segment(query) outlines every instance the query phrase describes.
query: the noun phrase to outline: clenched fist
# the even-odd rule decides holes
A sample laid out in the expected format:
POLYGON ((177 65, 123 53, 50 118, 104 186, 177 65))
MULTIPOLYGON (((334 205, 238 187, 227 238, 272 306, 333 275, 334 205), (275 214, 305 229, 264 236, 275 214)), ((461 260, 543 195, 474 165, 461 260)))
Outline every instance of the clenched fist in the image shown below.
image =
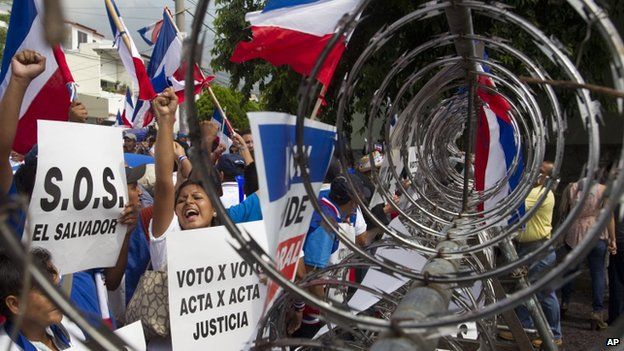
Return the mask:
POLYGON ((25 83, 29 83, 43 72, 45 71, 46 63, 46 58, 35 51, 29 50, 23 50, 14 56, 11 63, 12 77, 25 83))
POLYGON ((173 89, 168 87, 164 92, 159 95, 152 101, 152 105, 154 109, 157 119, 157 123, 160 125, 173 125, 175 121, 175 115, 178 104, 178 99, 173 89))

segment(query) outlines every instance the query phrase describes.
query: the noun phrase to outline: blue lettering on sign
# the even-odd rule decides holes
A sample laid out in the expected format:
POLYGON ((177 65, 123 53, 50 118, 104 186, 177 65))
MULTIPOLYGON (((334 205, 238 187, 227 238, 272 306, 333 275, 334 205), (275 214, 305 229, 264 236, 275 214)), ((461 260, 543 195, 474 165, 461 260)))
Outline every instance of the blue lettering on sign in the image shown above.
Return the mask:
MULTIPOLYGON (((296 129, 295 125, 273 124, 259 126, 260 138, 262 145, 269 196, 269 201, 273 202, 286 194, 292 184, 302 183, 299 167, 295 164, 294 157, 296 153, 296 139, 295 135, 296 129)), ((304 127, 304 145, 308 160, 308 164, 313 166, 307 170, 313 183, 324 181, 326 171, 333 152, 336 134, 335 132, 311 127, 304 127)))

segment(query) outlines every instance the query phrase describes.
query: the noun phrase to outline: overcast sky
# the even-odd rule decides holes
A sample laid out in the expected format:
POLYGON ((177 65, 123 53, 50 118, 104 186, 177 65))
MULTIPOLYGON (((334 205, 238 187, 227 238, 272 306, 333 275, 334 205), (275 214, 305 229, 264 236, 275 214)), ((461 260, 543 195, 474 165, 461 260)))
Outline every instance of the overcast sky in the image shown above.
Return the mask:
MULTIPOLYGON (((138 34, 137 30, 147 26, 161 19, 164 7, 168 6, 172 12, 175 12, 175 0, 116 0, 117 5, 127 27, 139 50, 143 54, 151 55, 151 49, 138 34)), ((64 15, 68 21, 75 22, 93 28, 108 39, 112 39, 112 34, 105 7, 105 0, 61 0, 64 10, 64 15)), ((210 64, 210 51, 213 47, 214 33, 212 29, 215 12, 213 4, 211 0, 208 12, 205 17, 202 31, 206 36, 202 67, 208 70, 216 75, 216 81, 221 84, 229 84, 228 74, 221 72, 213 73, 210 64)), ((185 13, 186 25, 186 31, 190 30, 198 0, 185 0, 185 6, 190 12, 185 13)), ((9 10, 11 6, 6 4, 4 0, 0 0, 0 9, 9 10)))
MULTIPOLYGON (((135 43, 141 53, 151 55, 151 49, 138 34, 137 30, 162 19, 163 7, 167 6, 175 13, 175 4, 173 0, 117 0, 116 3, 135 43)), ((96 30, 108 39, 112 39, 112 33, 108 20, 104 0, 62 0, 65 16, 68 21, 76 22, 96 30)), ((203 67, 209 70, 210 50, 213 46, 214 34, 211 30, 214 13, 214 7, 210 6, 204 20, 203 30, 206 34, 206 46, 203 56, 203 67)), ((185 6, 191 13, 185 13, 187 32, 191 28, 197 0, 185 0, 185 6)), ((10 5, 0 5, 1 9, 10 10, 10 5)), ((221 73, 218 80, 222 83, 225 78, 221 73)))
MULTIPOLYGON (((169 7, 171 11, 175 13, 175 4, 173 0, 117 0, 116 3, 127 27, 141 53, 151 54, 151 49, 138 34, 137 30, 162 19, 162 13, 165 6, 169 7)), ((79 23, 94 28, 108 39, 112 39, 112 34, 105 9, 104 0, 63 0, 66 18, 70 21, 79 23)), ((213 46, 214 34, 211 29, 214 13, 214 7, 210 6, 204 20, 203 31, 206 35, 206 45, 203 55, 203 67, 211 71, 210 64, 210 51, 213 46)), ((185 0, 185 6, 190 12, 185 13, 186 30, 190 31, 197 0, 185 0)), ((223 73, 217 73, 217 83, 227 84, 229 80, 227 75, 223 73)))
MULTIPOLYGON (((138 34, 137 30, 161 19, 163 8, 168 5, 173 13, 175 9, 174 1, 170 0, 118 0, 116 2, 120 12, 140 51, 148 48, 138 34)), ((93 28, 108 38, 112 37, 110 26, 108 22, 104 2, 104 0, 63 0, 65 15, 68 20, 80 23, 93 28)), ((211 46, 214 37, 213 33, 206 27, 212 27, 212 23, 214 11, 209 11, 205 18, 205 25, 204 29, 207 33, 206 44, 211 46)), ((185 8, 194 14, 197 0, 185 0, 185 8)), ((186 19, 187 30, 190 29, 193 18, 191 14, 185 13, 186 19)))

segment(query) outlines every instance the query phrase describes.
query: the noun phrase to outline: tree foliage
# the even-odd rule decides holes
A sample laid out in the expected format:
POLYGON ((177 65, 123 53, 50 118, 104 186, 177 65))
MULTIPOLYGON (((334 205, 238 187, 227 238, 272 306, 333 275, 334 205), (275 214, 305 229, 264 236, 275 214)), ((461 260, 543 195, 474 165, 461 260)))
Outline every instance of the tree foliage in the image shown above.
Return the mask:
MULTIPOLYGON (((293 113, 297 110, 297 90, 301 77, 285 66, 276 67, 258 59, 239 64, 234 63, 229 60, 237 42, 251 40, 251 32, 244 18, 245 13, 262 9, 265 0, 217 0, 217 14, 214 24, 217 35, 213 52, 213 69, 230 72, 232 86, 241 86, 242 94, 249 95, 256 83, 262 93, 261 99, 268 109, 293 113)), ((572 60, 579 59, 582 74, 593 79, 592 83, 610 85, 609 55, 596 28, 590 31, 589 40, 585 40, 588 26, 572 8, 563 1, 533 0, 509 0, 504 3, 515 7, 511 10, 527 19, 547 35, 555 37, 572 60)), ((384 45, 367 63, 360 75, 354 99, 348 113, 365 111, 379 85, 397 59, 420 43, 430 39, 432 34, 439 34, 449 31, 443 16, 438 16, 405 27, 394 36, 391 45, 384 45)), ((386 1, 371 1, 349 43, 348 48, 336 72, 334 83, 349 70, 377 32, 381 29, 420 7, 425 1, 400 0, 386 1)), ((502 21, 482 16, 473 16, 475 31, 493 37, 512 38, 512 46, 534 58, 542 58, 537 62, 547 69, 552 69, 553 65, 525 33, 519 33, 518 27, 502 21)), ((624 20, 624 1, 604 0, 602 4, 621 31, 624 20)), ((335 104, 338 84, 333 83, 326 96, 330 104, 323 109, 322 119, 331 123, 335 118, 335 104)), ((516 73, 521 64, 507 55, 498 53, 490 57, 516 73)), ((390 84, 389 91, 398 92, 405 78, 415 70, 406 69, 403 76, 399 76, 390 84)), ((419 57, 424 64, 454 52, 437 51, 419 57)), ((410 68, 422 68, 417 61, 410 68)))
MULTIPOLYGON (((224 110, 230 122, 235 129, 242 130, 249 128, 249 123, 246 112, 258 111, 262 109, 262 104, 248 99, 240 92, 227 87, 216 85, 211 85, 212 89, 219 103, 224 110)), ((208 92, 204 91, 197 102, 198 114, 200 119, 207 119, 213 116, 215 106, 208 92)))
MULTIPOLYGON (((3 57, 4 51, 7 35, 7 28, 0 28, 0 63, 3 57)), ((7 24, 8 27, 8 25, 10 16, 7 14, 0 14, 0 22, 3 22, 7 24)))

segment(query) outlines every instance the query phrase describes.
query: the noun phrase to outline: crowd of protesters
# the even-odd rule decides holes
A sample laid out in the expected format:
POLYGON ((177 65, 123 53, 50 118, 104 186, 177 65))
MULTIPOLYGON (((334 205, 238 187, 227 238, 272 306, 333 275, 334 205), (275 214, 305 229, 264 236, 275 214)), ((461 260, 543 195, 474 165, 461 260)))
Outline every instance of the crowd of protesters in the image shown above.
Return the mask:
MULTIPOLYGON (((253 139, 249 131, 234 133, 230 147, 217 137, 218 125, 211 121, 201 122, 201 145, 193 145, 184 133, 173 133, 178 99, 173 89, 167 89, 152 102, 158 130, 151 130, 142 141, 132 132, 123 133, 123 151, 127 154, 136 154, 153 157, 155 163, 125 168, 129 199, 120 215, 120 221, 128 228, 115 266, 80 272, 61 278, 46 250, 37 249, 32 252, 33 262, 49 274, 49 278, 70 296, 72 302, 97 326, 106 323, 111 328, 117 328, 131 321, 126 320, 126 306, 132 301, 142 276, 148 271, 166 271, 167 257, 166 241, 171 232, 216 226, 220 223, 208 191, 216 188, 222 203, 235 223, 261 220, 263 215, 258 196, 258 177, 255 164, 253 139), (213 152, 206 162, 214 162, 218 173, 207 185, 198 177, 189 158, 195 147, 213 152)), ((87 342, 89 338, 54 306, 37 285, 23 292, 24 268, 4 250, 0 253, 0 313, 5 320, 0 332, 0 349, 12 343, 20 350, 61 350, 87 342)), ((364 247, 377 240, 381 232, 377 223, 388 224, 396 214, 389 204, 381 203, 370 210, 376 218, 370 218, 359 207, 351 183, 366 204, 370 203, 375 190, 368 173, 380 165, 384 154, 379 149, 371 161, 367 156, 357 162, 351 162, 348 174, 343 174, 336 158, 332 159, 318 200, 325 216, 344 228, 357 245, 364 247)), ((16 55, 11 64, 12 77, 0 106, 0 184, 2 193, 30 198, 33 192, 37 168, 37 146, 23 157, 12 152, 21 103, 30 82, 45 70, 45 58, 33 51, 23 51, 16 55)), ((624 308, 624 259, 620 248, 624 248, 624 223, 618 212, 588 257, 593 293, 591 327, 601 329, 618 318, 624 308), (609 316, 606 322, 602 316, 606 280, 604 260, 609 253, 609 316)), ((324 225, 319 213, 314 212, 300 259, 298 279, 338 262, 339 241, 335 233, 324 225)), ((550 192, 540 208, 517 239, 518 254, 523 255, 550 238, 555 197, 550 192)), ((313 337, 322 325, 318 310, 294 299, 287 318, 287 332, 294 337, 313 337)), ((567 249, 572 250, 592 225, 603 204, 598 202, 605 187, 601 185, 591 190, 591 198, 568 233, 565 243, 567 249)), ((556 293, 551 289, 537 294, 557 342, 561 344, 560 307, 556 293)), ((540 177, 526 201, 527 209, 533 207, 543 191, 542 185, 552 171, 553 163, 543 163, 540 177)), ((529 279, 534 279, 555 264, 555 248, 528 270, 529 279)), ((68 121, 83 124, 89 114, 83 103, 72 103, 68 121)), ((579 182, 564 190, 565 207, 574 206, 583 185, 579 182)), ((149 339, 151 348, 170 348, 170 338, 162 336, 149 339)), ((11 224, 18 236, 23 232, 26 215, 21 212, 11 224)), ((533 328, 532 321, 525 308, 519 307, 517 312, 524 327, 533 328)), ((561 311, 566 311, 572 290, 570 284, 563 287, 561 311)), ((316 285, 311 292, 320 298, 325 297, 325 287, 316 285)), ((362 271, 355 271, 352 279, 361 280, 362 271)), ((394 200, 398 203, 401 198, 398 192, 394 200)))
MULTIPOLYGON (((96 327, 106 323, 110 328, 118 328, 127 323, 126 307, 134 297, 142 275, 149 271, 166 271, 167 256, 166 239, 171 232, 219 225, 219 219, 208 194, 209 188, 193 171, 190 148, 199 147, 212 151, 209 162, 214 162, 219 175, 209 179, 233 221, 239 223, 262 220, 262 212, 258 195, 258 175, 255 167, 253 138, 248 130, 232 135, 232 144, 227 151, 225 142, 217 137, 218 125, 210 120, 201 123, 202 145, 192 145, 184 133, 173 133, 178 99, 172 89, 167 89, 151 103, 156 116, 157 130, 151 129, 141 141, 132 130, 123 133, 123 150, 126 155, 139 155, 154 158, 154 163, 125 168, 129 199, 120 215, 120 222, 128 227, 115 267, 94 269, 60 277, 49 253, 42 249, 32 251, 33 262, 49 273, 50 279, 69 295, 72 302, 96 327)), ((36 284, 26 292, 22 292, 23 268, 4 250, 0 251, 0 310, 4 323, 0 331, 0 348, 11 343, 24 350, 61 350, 88 342, 88 337, 56 308, 36 284), (18 319, 17 330, 12 329, 18 319)), ((12 79, 2 102, 0 151, 6 161, 1 164, 0 185, 5 194, 31 198, 35 184, 38 150, 36 146, 26 155, 22 156, 11 151, 22 100, 29 83, 45 70, 45 58, 36 52, 22 51, 12 60, 12 79)), ((353 174, 341 175, 335 158, 320 198, 323 208, 338 223, 354 227, 358 244, 365 245, 371 238, 367 233, 371 225, 355 205, 355 199, 345 181, 347 176, 355 179, 361 192, 369 201, 373 190, 370 181, 364 185, 365 175, 354 170, 353 174)), ((321 225, 320 216, 315 214, 302 255, 302 271, 320 269, 330 264, 329 259, 338 239, 321 225)), ((80 101, 72 104, 68 121, 83 124, 89 115, 86 108, 80 101)), ((155 336, 149 340, 149 347, 155 349, 170 348, 170 337, 155 336)), ((18 237, 23 232, 26 215, 22 213, 11 223, 18 237)), ((300 319, 289 327, 291 333, 304 329, 300 319)), ((304 304, 296 303, 291 310, 298 315, 304 310, 304 304)), ((387 225, 388 219, 381 208, 382 219, 387 225)))

